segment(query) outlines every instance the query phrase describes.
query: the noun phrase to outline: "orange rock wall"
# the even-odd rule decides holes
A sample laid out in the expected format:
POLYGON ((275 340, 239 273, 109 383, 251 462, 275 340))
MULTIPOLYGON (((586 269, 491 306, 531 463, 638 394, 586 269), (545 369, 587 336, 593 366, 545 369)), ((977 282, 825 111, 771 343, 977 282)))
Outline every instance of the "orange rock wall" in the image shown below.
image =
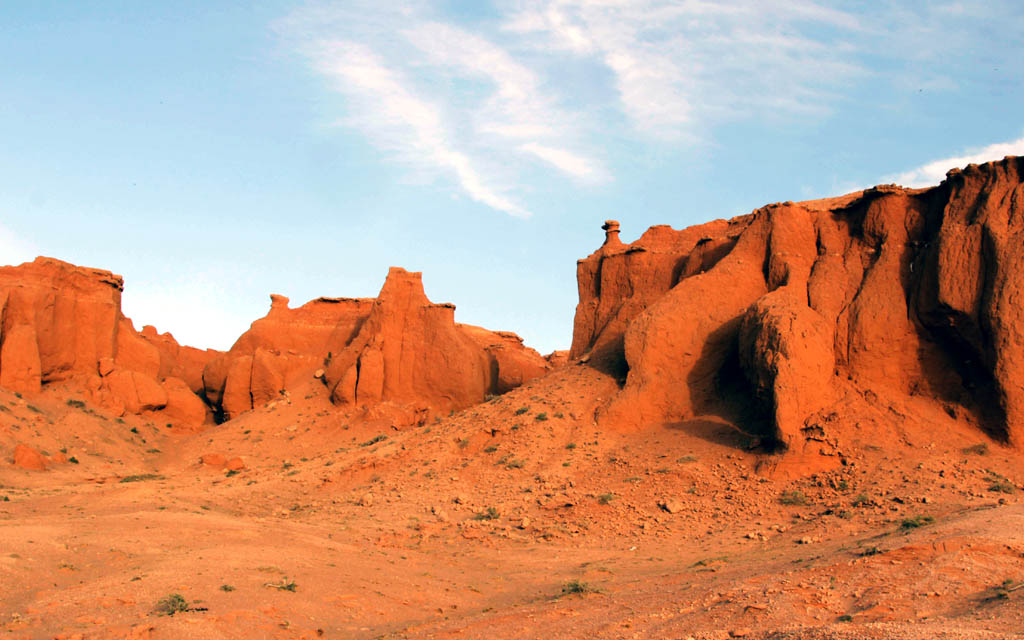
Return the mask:
POLYGON ((342 348, 368 317, 374 299, 334 298, 318 298, 294 309, 289 308, 289 298, 272 294, 270 310, 266 316, 253 322, 249 330, 241 335, 229 351, 206 365, 202 377, 206 397, 213 406, 220 408, 226 419, 264 404, 281 395, 291 383, 307 377, 315 370, 322 367, 332 348, 342 348))
POLYGON ((520 338, 513 333, 491 331, 454 322, 454 305, 431 303, 425 295, 420 274, 392 267, 369 315, 356 334, 346 342, 338 341, 332 345, 332 356, 324 378, 337 404, 364 406, 386 403, 405 406, 421 421, 428 412, 456 410, 481 402, 488 393, 502 393, 546 372, 550 366, 538 353, 523 346, 520 338))
POLYGON ((631 245, 620 243, 617 224, 609 220, 605 245, 578 265, 579 297, 571 356, 624 377, 624 387, 602 414, 605 424, 623 427, 679 423, 706 414, 725 416, 787 448, 801 444, 804 431, 843 394, 871 392, 926 396, 963 405, 992 437, 1020 445, 1024 428, 1024 228, 1024 158, 1011 158, 951 173, 940 186, 922 191, 886 186, 827 200, 769 205, 748 215, 677 231, 656 226, 631 245), (743 408, 753 403, 761 410, 753 415, 743 408))
POLYGON ((79 267, 54 259, 42 257, 20 266, 0 267, 0 386, 26 393, 38 393, 44 384, 62 381, 79 387, 91 395, 92 399, 115 413, 154 411, 188 405, 188 411, 173 409, 171 419, 201 424, 206 416, 205 406, 196 394, 202 369, 214 353, 179 346, 170 334, 159 335, 151 326, 140 335, 121 311, 122 278, 107 271, 79 267), (166 389, 168 385, 174 390, 172 404, 166 389), (181 395, 184 388, 192 397, 181 395))
POLYGON ((272 294, 269 315, 254 322, 227 353, 207 362, 202 376, 205 398, 228 419, 286 395, 289 387, 308 379, 319 370, 335 404, 364 409, 386 405, 399 423, 415 423, 431 412, 448 411, 481 402, 488 393, 503 393, 549 371, 549 363, 514 334, 454 323, 454 305, 431 303, 425 295, 420 274, 392 267, 377 299, 319 298, 295 309, 288 308, 288 299, 272 294))

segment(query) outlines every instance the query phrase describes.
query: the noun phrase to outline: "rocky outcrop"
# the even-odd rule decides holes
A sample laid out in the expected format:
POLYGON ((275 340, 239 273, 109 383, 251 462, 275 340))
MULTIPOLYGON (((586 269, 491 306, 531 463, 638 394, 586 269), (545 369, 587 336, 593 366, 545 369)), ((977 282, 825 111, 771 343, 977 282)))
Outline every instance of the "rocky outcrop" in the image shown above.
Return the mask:
POLYGON ((384 403, 396 407, 396 415, 425 415, 431 411, 448 411, 482 401, 486 394, 502 393, 548 371, 550 364, 514 334, 454 323, 454 305, 430 303, 424 295, 420 275, 393 268, 378 298, 318 298, 293 310, 284 296, 272 295, 270 312, 251 326, 226 353, 181 346, 169 333, 160 334, 151 325, 138 332, 121 311, 122 278, 107 271, 83 268, 47 257, 16 267, 0 267, 0 387, 33 394, 47 384, 61 380, 86 392, 90 399, 115 414, 161 412, 160 419, 183 425, 200 425, 218 415, 225 420, 287 395, 288 388, 311 379, 314 373, 330 387, 334 402, 363 408, 384 403))
POLYGON ((425 295, 420 274, 392 267, 368 317, 354 337, 346 343, 334 345, 334 354, 326 370, 325 380, 336 403, 362 406, 389 402, 447 411, 482 401, 490 386, 490 363, 483 349, 465 332, 459 330, 454 321, 454 304, 432 304, 425 295))
POLYGON ((225 355, 209 361, 202 375, 206 399, 228 419, 287 395, 289 389, 314 377, 323 380, 336 404, 363 410, 403 425, 419 422, 432 412, 445 412, 480 402, 489 394, 503 393, 549 371, 550 365, 537 352, 524 346, 521 338, 511 332, 495 332, 454 322, 454 305, 432 303, 425 297, 420 274, 392 267, 378 298, 319 298, 293 310, 285 297, 272 294, 269 315, 253 323, 225 355))
POLYGON ((283 296, 271 295, 271 308, 266 316, 252 323, 251 328, 239 338, 228 352, 208 362, 201 376, 206 399, 228 419, 280 396, 282 392, 300 380, 307 380, 313 371, 324 366, 324 360, 331 358, 331 348, 343 348, 370 314, 374 299, 340 298, 318 298, 294 309, 289 308, 289 299, 283 296))
POLYGON ((597 252, 577 263, 577 279, 580 300, 576 311, 570 359, 585 357, 591 365, 611 373, 625 376, 624 343, 625 329, 632 319, 667 292, 683 278, 709 269, 732 245, 749 220, 739 219, 730 222, 716 221, 677 232, 666 225, 652 227, 633 243, 626 245, 619 238, 619 222, 608 220, 602 228, 607 232, 605 242, 597 252))
POLYGON ((569 350, 557 350, 546 355, 545 358, 550 368, 554 369, 557 368, 568 365, 570 362, 569 350))
POLYGON ((0 267, 0 386, 21 392, 34 393, 50 382, 65 382, 88 392, 91 399, 114 413, 155 411, 168 407, 168 395, 162 384, 173 376, 194 381, 190 388, 194 401, 178 395, 175 406, 189 404, 189 411, 176 414, 181 419, 204 421, 206 410, 200 416, 196 402, 203 403, 196 394, 203 366, 216 352, 180 347, 170 334, 159 335, 151 326, 139 334, 121 311, 122 278, 107 271, 79 267, 57 260, 42 257, 20 266, 0 267))
POLYGON ((22 383, 32 386, 82 375, 96 374, 97 364, 103 358, 113 360, 117 353, 120 313, 120 299, 123 283, 121 277, 102 270, 82 268, 49 258, 38 258, 33 262, 16 267, 0 267, 0 312, 2 316, 0 338, 6 348, 0 356, 0 375, 10 366, 13 372, 5 375, 24 379, 25 363, 39 361, 38 379, 34 372, 22 383))
POLYGON ((189 389, 195 394, 201 394, 204 389, 202 375, 206 364, 222 353, 215 350, 205 350, 179 344, 170 333, 159 334, 152 325, 145 325, 140 334, 141 338, 155 348, 159 359, 159 365, 156 377, 161 380, 176 378, 184 381, 189 389))
POLYGON ((625 426, 677 424, 707 414, 723 416, 782 447, 800 449, 840 397, 876 394, 922 397, 962 405, 993 438, 1020 446, 1024 436, 1024 256, 1024 158, 1007 158, 1002 161, 951 171, 939 187, 915 190, 883 186, 827 200, 769 205, 745 216, 677 231, 654 226, 632 245, 620 242, 617 222, 607 222, 605 245, 578 265, 579 296, 571 357, 622 376, 623 388, 602 413, 604 424, 625 426))
POLYGON ((521 338, 509 332, 495 332, 454 322, 454 305, 431 303, 425 295, 420 274, 392 267, 378 297, 365 321, 347 342, 334 344, 324 379, 336 404, 365 408, 384 404, 398 408, 399 422, 422 422, 429 413, 456 410, 481 402, 489 393, 502 393, 546 372, 550 366, 538 353, 523 346, 521 338))
POLYGON ((471 325, 457 324, 456 328, 475 342, 478 348, 482 349, 487 359, 488 379, 487 393, 493 395, 503 394, 533 379, 543 375, 553 367, 548 360, 533 349, 525 346, 522 338, 513 332, 503 331, 492 331, 471 325))

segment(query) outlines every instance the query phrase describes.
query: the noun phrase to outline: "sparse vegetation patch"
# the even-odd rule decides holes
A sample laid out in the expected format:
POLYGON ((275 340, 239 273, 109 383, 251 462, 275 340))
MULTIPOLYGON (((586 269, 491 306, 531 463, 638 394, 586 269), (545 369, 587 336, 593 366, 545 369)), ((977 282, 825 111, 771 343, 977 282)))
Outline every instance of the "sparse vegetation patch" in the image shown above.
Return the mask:
POLYGON ((591 593, 599 593, 600 590, 586 582, 577 579, 569 581, 562 586, 561 592, 561 596, 579 595, 583 595, 591 593))
POLYGON ((1011 579, 1006 579, 1000 584, 988 590, 988 594, 985 599, 988 600, 1009 600, 1010 594, 1019 590, 1024 589, 1024 581, 1018 582, 1011 579))
POLYGON ((190 610, 188 603, 180 594, 174 593, 166 596, 158 601, 152 612, 158 615, 172 616, 178 613, 185 612, 190 610))
POLYGON ((488 507, 485 511, 474 514, 473 519, 476 520, 495 520, 499 518, 500 514, 498 510, 494 507, 488 507))
POLYGON ((798 490, 783 492, 779 498, 779 502, 784 505, 806 505, 809 501, 805 494, 798 490))
POLYGON ((142 474, 126 476, 120 479, 119 483, 126 483, 163 479, 162 475, 149 473, 151 474, 142 474))
POLYGON ((900 524, 900 528, 904 530, 909 530, 918 528, 934 523, 934 517, 926 515, 918 515, 912 517, 903 519, 900 524))

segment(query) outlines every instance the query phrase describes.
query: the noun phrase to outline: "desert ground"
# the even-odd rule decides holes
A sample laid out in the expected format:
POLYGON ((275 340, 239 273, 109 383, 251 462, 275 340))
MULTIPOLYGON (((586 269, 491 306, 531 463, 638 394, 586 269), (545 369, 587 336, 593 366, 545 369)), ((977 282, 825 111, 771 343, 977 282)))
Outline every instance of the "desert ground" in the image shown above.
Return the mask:
POLYGON ((875 413, 864 415, 856 449, 843 452, 845 463, 796 480, 732 426, 714 415, 644 434, 599 431, 592 416, 601 395, 615 392, 616 381, 587 367, 568 365, 505 395, 419 428, 401 431, 350 422, 315 380, 278 401, 211 429, 184 432, 136 415, 114 420, 57 388, 30 399, 0 391, 0 418, 7 433, 37 439, 45 453, 75 460, 42 473, 5 466, 0 473, 0 618, 6 638, 849 638, 1024 638, 1024 510, 1019 463, 1009 452, 942 412, 934 415, 879 401, 875 413))

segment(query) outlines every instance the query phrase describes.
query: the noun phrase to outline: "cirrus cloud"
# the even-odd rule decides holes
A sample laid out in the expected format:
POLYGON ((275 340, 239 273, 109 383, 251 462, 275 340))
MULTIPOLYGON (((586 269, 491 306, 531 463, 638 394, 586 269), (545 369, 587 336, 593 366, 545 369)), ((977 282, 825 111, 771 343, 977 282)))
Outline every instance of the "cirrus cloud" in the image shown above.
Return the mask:
MULTIPOLYGON (((826 121, 843 108, 900 108, 899 104, 876 105, 874 90, 902 96, 911 91, 958 92, 958 72, 985 59, 979 43, 992 41, 995 32, 1015 35, 1024 29, 1024 15, 1011 0, 937 2, 924 6, 910 0, 892 0, 872 8, 810 0, 630 0, 497 0, 457 12, 444 3, 416 0, 400 4, 360 0, 314 2, 278 21, 278 32, 345 101, 337 123, 360 132, 391 158, 420 175, 433 176, 488 208, 523 217, 528 216, 527 196, 541 180, 562 179, 593 185, 607 184, 637 156, 629 150, 695 150, 715 143, 716 129, 732 122, 805 128, 826 121)), ((909 183, 932 178, 935 170, 922 168, 901 178, 909 183)))

